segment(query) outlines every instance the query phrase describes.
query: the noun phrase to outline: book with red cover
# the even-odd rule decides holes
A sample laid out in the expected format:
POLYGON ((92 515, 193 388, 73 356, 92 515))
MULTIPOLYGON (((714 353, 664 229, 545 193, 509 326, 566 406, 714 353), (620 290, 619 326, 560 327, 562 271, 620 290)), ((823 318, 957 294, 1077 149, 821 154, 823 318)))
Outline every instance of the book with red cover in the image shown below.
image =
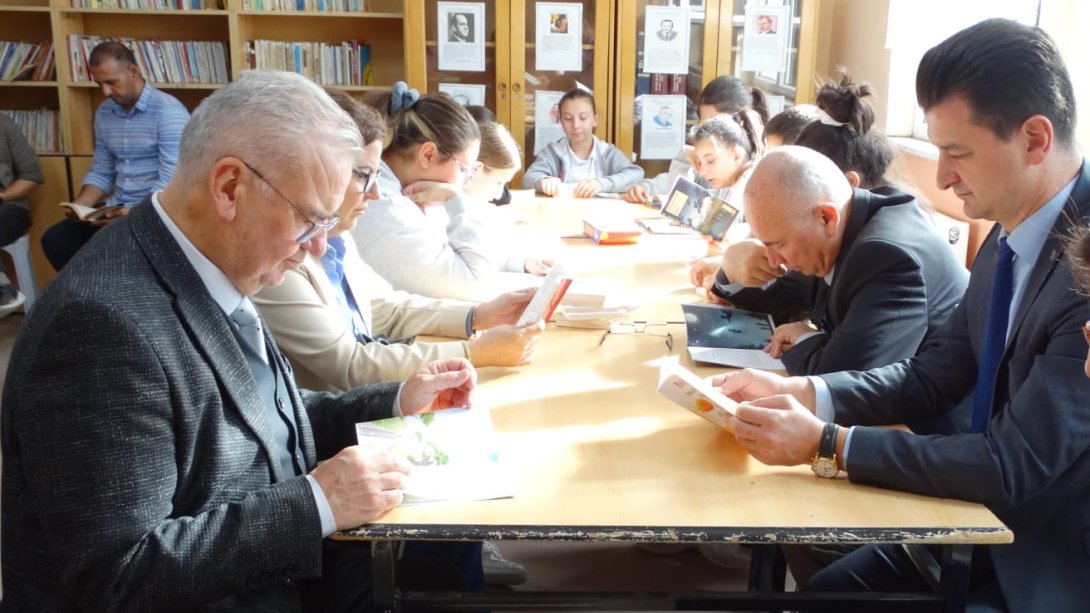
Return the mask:
POLYGON ((560 303, 567 289, 572 284, 572 279, 564 275, 559 266, 553 266, 536 293, 520 316, 517 325, 521 326, 541 320, 548 321, 556 308, 560 303))

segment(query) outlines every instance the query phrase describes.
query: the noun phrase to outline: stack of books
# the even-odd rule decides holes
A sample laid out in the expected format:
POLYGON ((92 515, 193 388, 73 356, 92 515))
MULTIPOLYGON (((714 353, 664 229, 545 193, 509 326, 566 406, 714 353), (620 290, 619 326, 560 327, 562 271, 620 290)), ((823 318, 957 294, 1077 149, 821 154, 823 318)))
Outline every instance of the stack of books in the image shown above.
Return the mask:
POLYGON ((338 12, 359 13, 367 10, 367 3, 363 0, 243 0, 243 10, 262 11, 288 11, 311 12, 338 12))
POLYGON ((223 5, 216 0, 71 0, 72 8, 113 9, 156 10, 193 10, 222 9, 223 5))

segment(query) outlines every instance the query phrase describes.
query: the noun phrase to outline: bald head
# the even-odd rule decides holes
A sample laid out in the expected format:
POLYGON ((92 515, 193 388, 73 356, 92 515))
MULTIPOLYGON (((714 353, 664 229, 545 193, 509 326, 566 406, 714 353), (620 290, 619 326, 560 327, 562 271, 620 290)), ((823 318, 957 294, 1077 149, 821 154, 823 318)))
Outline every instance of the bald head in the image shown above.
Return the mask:
POLYGON ((850 200, 852 192, 851 187, 841 170, 828 158, 812 149, 795 146, 784 146, 768 152, 756 166, 747 184, 745 192, 745 209, 747 218, 763 217, 765 213, 796 219, 811 209, 820 201, 831 201, 842 206, 850 200))
POLYGON ((843 226, 852 197, 852 189, 844 175, 832 161, 812 149, 794 146, 784 146, 768 152, 756 166, 746 186, 744 201, 746 219, 750 224, 753 235, 769 247, 770 259, 774 265, 782 264, 806 274, 821 276, 831 267, 837 256, 843 234, 843 226))

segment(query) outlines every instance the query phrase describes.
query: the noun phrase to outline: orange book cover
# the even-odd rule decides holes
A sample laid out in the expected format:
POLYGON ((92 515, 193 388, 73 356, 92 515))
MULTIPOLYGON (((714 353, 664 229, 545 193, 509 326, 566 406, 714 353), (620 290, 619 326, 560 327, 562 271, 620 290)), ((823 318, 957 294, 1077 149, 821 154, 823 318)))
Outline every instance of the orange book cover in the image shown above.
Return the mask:
POLYGON ((643 233, 641 228, 633 223, 584 220, 584 234, 592 239, 598 244, 635 244, 643 233))

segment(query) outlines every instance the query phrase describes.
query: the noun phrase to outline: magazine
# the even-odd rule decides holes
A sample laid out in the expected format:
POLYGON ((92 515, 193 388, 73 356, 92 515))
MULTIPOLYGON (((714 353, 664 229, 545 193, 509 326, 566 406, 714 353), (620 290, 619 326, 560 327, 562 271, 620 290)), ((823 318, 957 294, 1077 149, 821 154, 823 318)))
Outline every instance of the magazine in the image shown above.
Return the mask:
POLYGON ((722 240, 728 230, 738 216, 739 210, 709 190, 700 186, 683 176, 678 176, 666 198, 662 211, 664 215, 677 221, 717 240, 722 240))
POLYGON ((513 497, 515 489, 513 477, 500 459, 489 411, 483 408, 457 408, 356 424, 358 444, 366 449, 384 450, 414 465, 404 492, 404 504, 451 500, 481 500, 513 497))
POLYGON ((781 360, 772 357, 764 351, 773 333, 774 325, 770 315, 729 307, 706 304, 682 304, 687 333, 687 345, 690 357, 695 361, 712 363, 741 368, 755 368, 771 370, 785 370, 781 360))

